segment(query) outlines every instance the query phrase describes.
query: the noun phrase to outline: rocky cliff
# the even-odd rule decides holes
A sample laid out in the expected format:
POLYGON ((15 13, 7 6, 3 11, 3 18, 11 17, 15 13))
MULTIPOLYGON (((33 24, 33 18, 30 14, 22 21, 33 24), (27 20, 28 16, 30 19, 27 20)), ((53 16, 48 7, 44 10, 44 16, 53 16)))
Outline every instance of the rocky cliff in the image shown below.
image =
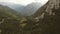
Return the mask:
POLYGON ((53 9, 58 9, 59 7, 60 0, 49 0, 44 6, 37 10, 37 12, 32 16, 38 16, 42 14, 43 13, 48 13, 50 16, 52 13, 53 9))
POLYGON ((37 12, 33 16, 39 20, 39 22, 36 23, 39 24, 40 26, 38 26, 35 32, 32 33, 37 34, 38 33, 38 34, 60 34, 59 30, 60 31, 60 27, 59 27, 60 25, 59 24, 60 24, 60 21, 59 20, 60 20, 59 16, 60 17, 60 0, 49 0, 47 4, 40 8, 39 10, 37 10, 37 12), (42 17, 43 17, 43 18, 42 17), (42 18, 42 19, 41 18, 42 18))
MULTIPOLYGON (((16 19, 10 20, 11 19, 6 19, 4 23, 0 24, 1 26, 0 27, 1 31, 0 29, 1 34, 60 34, 60 0, 49 0, 48 3, 39 9, 37 11, 35 14, 27 18, 24 18, 19 20, 13 21, 16 19), (6 22, 6 20, 7 20, 7 21, 6 22)), ((3 18, 2 21, 4 21, 3 18)))

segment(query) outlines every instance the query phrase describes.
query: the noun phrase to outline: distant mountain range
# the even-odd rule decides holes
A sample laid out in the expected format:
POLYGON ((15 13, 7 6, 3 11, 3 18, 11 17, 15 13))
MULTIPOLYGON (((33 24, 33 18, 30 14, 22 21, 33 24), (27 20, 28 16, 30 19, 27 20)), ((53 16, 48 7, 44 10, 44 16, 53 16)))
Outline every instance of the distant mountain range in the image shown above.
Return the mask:
POLYGON ((23 13, 21 14, 25 13, 23 14, 27 16, 28 14, 28 16, 33 14, 43 5, 40 3, 36 3, 38 2, 34 3, 34 2, 29 4, 25 7, 24 8, 22 11, 23 13))
POLYGON ((4 2, 0 2, 0 5, 7 6, 12 9, 17 11, 21 11, 21 8, 22 10, 24 6, 19 4, 12 3, 4 2))
POLYGON ((0 2, 0 5, 7 6, 12 9, 18 12, 19 13, 20 13, 25 16, 29 16, 35 13, 42 5, 41 3, 35 2, 31 3, 26 6, 25 6, 18 4, 11 3, 5 2, 0 2))

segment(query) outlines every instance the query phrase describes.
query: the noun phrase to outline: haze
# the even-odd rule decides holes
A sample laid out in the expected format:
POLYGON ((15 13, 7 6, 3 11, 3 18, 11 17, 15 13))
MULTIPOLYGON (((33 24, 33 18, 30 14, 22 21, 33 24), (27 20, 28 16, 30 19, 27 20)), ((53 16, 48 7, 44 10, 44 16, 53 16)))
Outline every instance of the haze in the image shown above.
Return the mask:
POLYGON ((25 16, 29 16, 35 13, 37 10, 48 2, 48 0, 0 0, 0 4, 4 6, 7 6, 12 9, 18 12, 19 13, 20 13, 25 16))
POLYGON ((25 5, 29 4, 33 2, 39 2, 43 4, 44 4, 49 0, 0 0, 0 2, 9 2, 19 4, 25 5))

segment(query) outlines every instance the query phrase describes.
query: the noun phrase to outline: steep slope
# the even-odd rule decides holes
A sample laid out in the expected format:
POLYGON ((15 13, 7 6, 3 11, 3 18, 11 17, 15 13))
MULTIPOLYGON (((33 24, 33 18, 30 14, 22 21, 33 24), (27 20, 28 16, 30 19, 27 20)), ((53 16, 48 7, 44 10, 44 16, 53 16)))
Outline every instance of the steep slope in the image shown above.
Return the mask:
MULTIPOLYGON (((32 25, 32 27, 29 27, 29 28, 32 28, 32 34, 60 34, 60 18, 59 17, 60 17, 60 0, 49 0, 49 2, 47 4, 40 8, 37 12, 32 16, 35 17, 37 20, 36 21, 38 20, 38 22, 35 22, 33 23, 34 25, 32 25), (41 16, 43 14, 43 19, 41 16), (42 19, 41 18, 42 18, 42 19), (35 23, 35 24, 34 23, 35 23), (35 26, 34 26, 35 25, 35 26)), ((28 25, 31 26, 31 25, 28 25)))
POLYGON ((49 2, 41 8, 32 16, 31 17, 27 18, 27 21, 23 21, 23 20, 22 21, 24 22, 22 24, 20 24, 20 22, 19 21, 12 23, 12 20, 10 21, 9 20, 6 20, 9 21, 10 23, 8 23, 6 24, 6 23, 3 23, 1 26, 3 27, 1 28, 2 29, 2 34, 60 34, 60 0, 49 0, 49 2), (22 27, 22 25, 25 27, 22 27), (43 14, 43 16, 41 16, 43 14), (42 19, 41 17, 43 17, 42 19), (52 11, 50 12, 50 11, 52 11), (9 25, 7 26, 7 25, 9 25), (52 12, 52 13, 51 13, 52 12), (44 17, 43 17, 44 16, 44 17), (12 24, 12 25, 11 25, 12 24), (20 26, 21 25, 21 26, 20 26), (5 26, 5 27, 4 27, 5 26))
POLYGON ((0 5, 0 34, 11 34, 15 33, 15 34, 20 33, 18 31, 20 30, 18 30, 20 21, 23 17, 22 16, 17 14, 18 13, 6 6, 4 6, 0 5), (18 32, 17 33, 16 33, 14 32, 18 32))
POLYGON ((53 1, 55 0, 50 0, 45 4, 47 5, 45 5, 36 11, 36 13, 32 16, 36 15, 34 16, 38 16, 42 14, 42 13, 46 13, 46 12, 51 15, 52 11, 52 9, 54 9, 55 7, 55 9, 59 8, 59 3, 60 1, 58 0, 53 1), (56 1, 57 1, 57 2, 56 3, 56 1))
POLYGON ((0 2, 0 5, 7 6, 12 9, 18 12, 18 15, 20 13, 25 16, 29 16, 35 13, 42 5, 42 4, 38 2, 34 2, 29 4, 26 6, 25 6, 18 4, 6 2, 0 2))
POLYGON ((24 32, 24 34, 60 34, 60 0, 49 0, 48 3, 39 9, 38 10, 30 19, 28 17, 27 25, 23 28, 24 32), (42 19, 42 17, 43 17, 43 18, 42 19))
POLYGON ((7 6, 12 9, 16 11, 18 11, 18 14, 24 7, 25 6, 18 4, 7 2, 0 2, 0 5, 7 6))
POLYGON ((22 11, 23 12, 22 15, 24 12, 24 15, 29 16, 35 13, 42 5, 42 4, 38 2, 34 2, 29 4, 25 7, 24 8, 22 11))
MULTIPOLYGON (((12 17, 13 19, 18 18, 18 16, 17 12, 9 8, 10 7, 0 5, 0 14, 1 16, 0 17, 6 17, 4 16, 8 17, 12 17)), ((19 15, 19 17, 20 17, 20 16, 19 15)))

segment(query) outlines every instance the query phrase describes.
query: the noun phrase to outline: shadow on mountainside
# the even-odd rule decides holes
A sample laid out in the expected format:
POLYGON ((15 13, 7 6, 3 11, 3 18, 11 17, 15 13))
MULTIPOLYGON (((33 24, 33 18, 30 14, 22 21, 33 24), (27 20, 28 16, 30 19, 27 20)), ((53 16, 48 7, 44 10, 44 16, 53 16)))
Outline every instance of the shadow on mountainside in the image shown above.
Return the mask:
POLYGON ((49 0, 49 2, 45 6, 43 6, 42 11, 41 8, 37 11, 37 13, 34 14, 34 15, 27 18, 22 16, 17 16, 17 15, 15 15, 14 13, 11 12, 11 14, 10 14, 10 12, 9 13, 4 13, 11 10, 7 10, 7 11, 5 9, 2 10, 0 7, 0 34, 60 34, 60 3, 57 3, 60 2, 59 0, 57 0, 57 2, 56 3, 54 3, 55 0, 49 0), (37 14, 40 10, 43 12, 41 14, 37 14), (36 16, 35 15, 36 14, 36 16), (51 4, 52 3, 52 4, 51 4), (12 15, 11 15, 12 14, 12 15), (42 17, 43 17, 43 18, 42 17))

